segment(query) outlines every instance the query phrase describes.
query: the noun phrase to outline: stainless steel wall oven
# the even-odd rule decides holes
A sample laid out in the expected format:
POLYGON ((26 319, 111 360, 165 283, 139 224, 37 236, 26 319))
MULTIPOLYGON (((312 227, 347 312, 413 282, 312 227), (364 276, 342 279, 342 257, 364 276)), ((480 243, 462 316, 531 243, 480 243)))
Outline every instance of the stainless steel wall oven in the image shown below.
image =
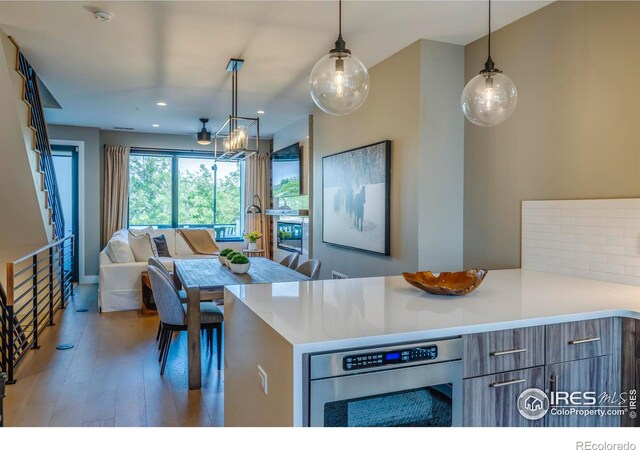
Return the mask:
POLYGON ((377 348, 360 349, 336 353, 314 354, 309 355, 309 393, 306 408, 306 425, 322 427, 390 427, 395 426, 438 427, 461 426, 462 384, 462 338, 454 338, 438 341, 413 343, 377 348))

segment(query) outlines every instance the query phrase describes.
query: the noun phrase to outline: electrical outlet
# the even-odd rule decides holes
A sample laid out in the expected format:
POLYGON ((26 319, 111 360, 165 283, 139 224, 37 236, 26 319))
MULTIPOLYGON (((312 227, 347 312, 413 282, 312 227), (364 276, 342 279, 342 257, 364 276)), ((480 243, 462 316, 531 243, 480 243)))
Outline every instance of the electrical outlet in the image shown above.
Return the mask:
POLYGON ((259 381, 259 385, 261 389, 264 393, 266 396, 268 393, 268 376, 265 370, 259 365, 257 367, 258 371, 259 381))
POLYGON ((332 279, 345 279, 349 278, 347 275, 336 271, 332 271, 332 279))

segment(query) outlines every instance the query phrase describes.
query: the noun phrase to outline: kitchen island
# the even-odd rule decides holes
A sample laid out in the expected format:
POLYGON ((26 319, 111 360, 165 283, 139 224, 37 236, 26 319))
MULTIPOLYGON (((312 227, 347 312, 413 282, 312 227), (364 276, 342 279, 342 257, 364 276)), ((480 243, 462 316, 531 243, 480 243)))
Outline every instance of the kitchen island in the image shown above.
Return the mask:
MULTIPOLYGON (((239 286, 228 287, 225 291, 225 426, 300 426, 308 424, 309 376, 309 355, 314 354, 446 339, 463 339, 466 347, 479 344, 487 333, 512 333, 503 330, 524 330, 521 336, 516 333, 516 342, 531 340, 531 349, 500 369, 477 370, 470 360, 474 355, 460 355, 464 365, 465 387, 481 377, 514 369, 531 369, 546 363, 526 358, 545 352, 544 344, 536 334, 536 327, 555 341, 554 333, 564 337, 564 328, 552 329, 553 324, 583 323, 590 334, 596 326, 598 332, 614 333, 594 344, 597 348, 575 356, 561 348, 557 363, 609 355, 615 376, 636 366, 636 361, 629 361, 636 338, 619 338, 623 332, 635 334, 636 319, 640 319, 640 287, 609 283, 525 270, 491 270, 477 290, 464 297, 432 296, 410 286, 400 277, 387 277, 239 286), (610 318, 611 322, 597 322, 610 318)), ((553 341, 547 341, 547 359, 552 360, 556 355, 549 356, 553 341)), ((574 345, 581 352, 592 345, 574 345)), ((614 383, 611 388, 626 388, 622 385, 614 383)), ((581 338, 592 339, 583 331, 581 338)))

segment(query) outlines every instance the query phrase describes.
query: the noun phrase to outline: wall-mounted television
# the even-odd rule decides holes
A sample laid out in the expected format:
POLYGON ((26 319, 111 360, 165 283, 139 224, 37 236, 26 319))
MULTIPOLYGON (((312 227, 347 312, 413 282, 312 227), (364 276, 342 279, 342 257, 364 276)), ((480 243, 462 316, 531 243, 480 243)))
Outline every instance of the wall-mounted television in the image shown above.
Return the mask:
POLYGON ((272 156, 272 175, 273 197, 289 197, 301 195, 302 191, 301 184, 302 180, 301 177, 302 169, 301 146, 297 143, 274 152, 272 156))

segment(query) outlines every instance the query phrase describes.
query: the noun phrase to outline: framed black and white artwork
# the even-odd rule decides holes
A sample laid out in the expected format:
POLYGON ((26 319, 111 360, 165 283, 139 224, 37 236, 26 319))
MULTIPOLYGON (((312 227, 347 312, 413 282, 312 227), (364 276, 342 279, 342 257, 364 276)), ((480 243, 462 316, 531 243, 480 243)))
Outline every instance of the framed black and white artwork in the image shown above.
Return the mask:
POLYGON ((323 213, 322 217, 323 229, 322 239, 324 243, 371 253, 386 255, 390 255, 390 171, 391 141, 381 142, 323 157, 322 173, 323 213))

